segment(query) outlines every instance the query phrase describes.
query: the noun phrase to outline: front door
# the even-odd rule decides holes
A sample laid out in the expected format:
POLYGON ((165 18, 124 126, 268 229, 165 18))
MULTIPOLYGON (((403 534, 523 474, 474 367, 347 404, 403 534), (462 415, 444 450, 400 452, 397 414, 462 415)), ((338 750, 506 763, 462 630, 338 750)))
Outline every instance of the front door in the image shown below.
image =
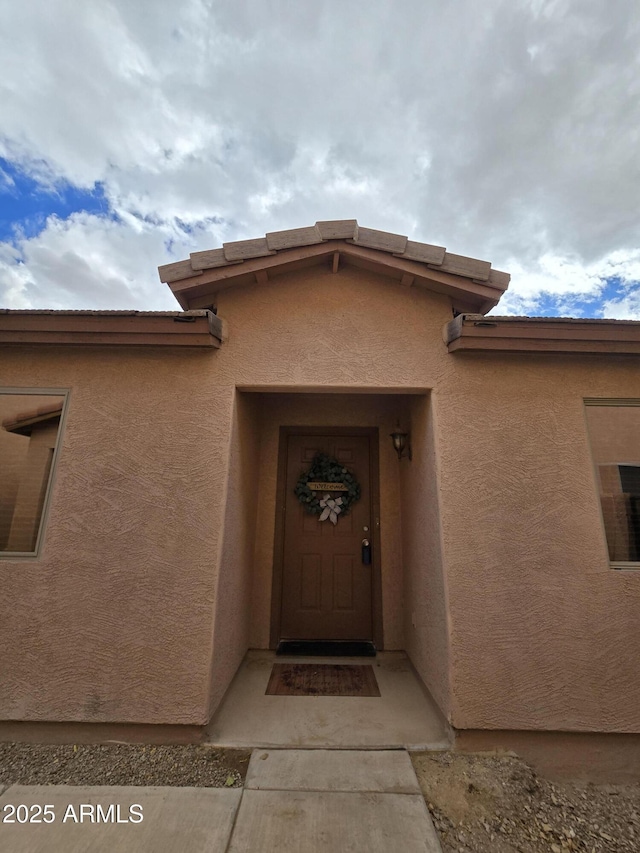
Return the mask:
POLYGON ((369 434, 330 434, 323 435, 303 434, 284 434, 286 453, 284 520, 280 639, 295 640, 373 640, 373 559, 367 563, 363 550, 363 538, 372 543, 371 452, 369 434), (317 453, 324 453, 341 463, 359 482, 361 497, 349 507, 348 514, 340 513, 334 525, 329 518, 320 522, 319 516, 310 514, 297 499, 295 488, 301 474, 308 472, 317 453))

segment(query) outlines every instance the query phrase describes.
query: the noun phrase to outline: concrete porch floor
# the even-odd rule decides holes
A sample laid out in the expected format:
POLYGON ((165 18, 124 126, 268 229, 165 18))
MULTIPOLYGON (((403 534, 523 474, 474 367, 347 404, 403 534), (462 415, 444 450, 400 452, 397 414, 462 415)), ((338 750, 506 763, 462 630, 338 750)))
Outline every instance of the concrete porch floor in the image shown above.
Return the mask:
POLYGON ((399 748, 418 749, 447 749, 450 745, 448 725, 419 679, 404 652, 380 652, 375 658, 276 656, 272 651, 249 651, 207 729, 206 743, 222 747, 377 749, 399 748), (266 696, 265 692, 274 662, 283 663, 303 663, 372 664, 380 690, 381 697, 266 696))

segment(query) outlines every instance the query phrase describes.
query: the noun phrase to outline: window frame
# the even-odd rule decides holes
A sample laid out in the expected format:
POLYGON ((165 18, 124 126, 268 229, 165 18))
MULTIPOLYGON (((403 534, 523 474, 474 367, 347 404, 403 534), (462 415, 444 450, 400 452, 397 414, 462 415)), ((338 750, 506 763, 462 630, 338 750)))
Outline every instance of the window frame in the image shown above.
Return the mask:
POLYGON ((0 561, 11 561, 34 560, 41 558, 51 503, 51 495, 56 477, 59 459, 61 454, 62 443, 71 392, 70 388, 45 388, 0 386, 0 396, 49 396, 63 398, 57 437, 53 453, 48 481, 41 512, 37 537, 33 551, 0 551, 0 561))
MULTIPOLYGON (((609 568, 618 571, 628 571, 633 572, 640 571, 640 561, 612 561, 609 556, 609 545, 602 506, 598 464, 595 458, 592 445, 587 414, 587 407, 630 408, 640 408, 640 398, 601 398, 583 397, 585 426, 589 452, 591 457, 594 488, 597 501, 600 524, 606 559, 609 568)), ((622 461, 616 463, 617 466, 637 463, 626 463, 622 461)))

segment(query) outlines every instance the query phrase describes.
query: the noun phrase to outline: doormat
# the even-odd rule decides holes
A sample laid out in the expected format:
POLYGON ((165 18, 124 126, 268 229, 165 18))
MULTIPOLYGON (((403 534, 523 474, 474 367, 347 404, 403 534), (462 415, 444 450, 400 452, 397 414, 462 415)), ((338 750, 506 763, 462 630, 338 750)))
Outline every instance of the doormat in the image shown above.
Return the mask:
POLYGON ((310 696, 342 696, 381 697, 372 665, 317 664, 312 663, 298 664, 281 664, 275 663, 273 667, 265 695, 310 696))
POLYGON ((281 655, 320 656, 326 657, 333 656, 361 656, 376 657, 376 649, 372 642, 366 641, 293 641, 280 641, 276 654, 281 655))

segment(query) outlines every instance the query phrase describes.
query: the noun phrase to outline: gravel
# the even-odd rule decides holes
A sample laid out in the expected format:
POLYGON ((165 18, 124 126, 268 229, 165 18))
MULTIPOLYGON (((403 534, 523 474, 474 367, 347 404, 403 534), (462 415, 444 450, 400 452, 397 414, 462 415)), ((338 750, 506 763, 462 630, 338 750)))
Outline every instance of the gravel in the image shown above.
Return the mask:
POLYGON ((514 756, 469 755, 450 753, 422 753, 411 755, 420 784, 445 853, 564 853, 569 850, 584 853, 638 853, 640 849, 640 785, 601 785, 552 782, 539 776, 524 762, 514 756))
POLYGON ((199 745, 161 746, 113 744, 52 745, 18 743, 0 743, 0 787, 11 784, 174 786, 181 787, 242 787, 250 756, 250 750, 222 750, 199 745))
MULTIPOLYGON (((447 753, 412 753, 412 759, 426 801, 445 853, 567 853, 638 853, 640 849, 640 784, 618 786, 552 782, 537 775, 527 764, 514 756, 470 755, 447 753)), ((200 745, 176 746, 129 745, 119 744, 59 745, 0 743, 0 789, 10 784, 242 787, 250 757, 249 750, 222 750, 200 745)))

